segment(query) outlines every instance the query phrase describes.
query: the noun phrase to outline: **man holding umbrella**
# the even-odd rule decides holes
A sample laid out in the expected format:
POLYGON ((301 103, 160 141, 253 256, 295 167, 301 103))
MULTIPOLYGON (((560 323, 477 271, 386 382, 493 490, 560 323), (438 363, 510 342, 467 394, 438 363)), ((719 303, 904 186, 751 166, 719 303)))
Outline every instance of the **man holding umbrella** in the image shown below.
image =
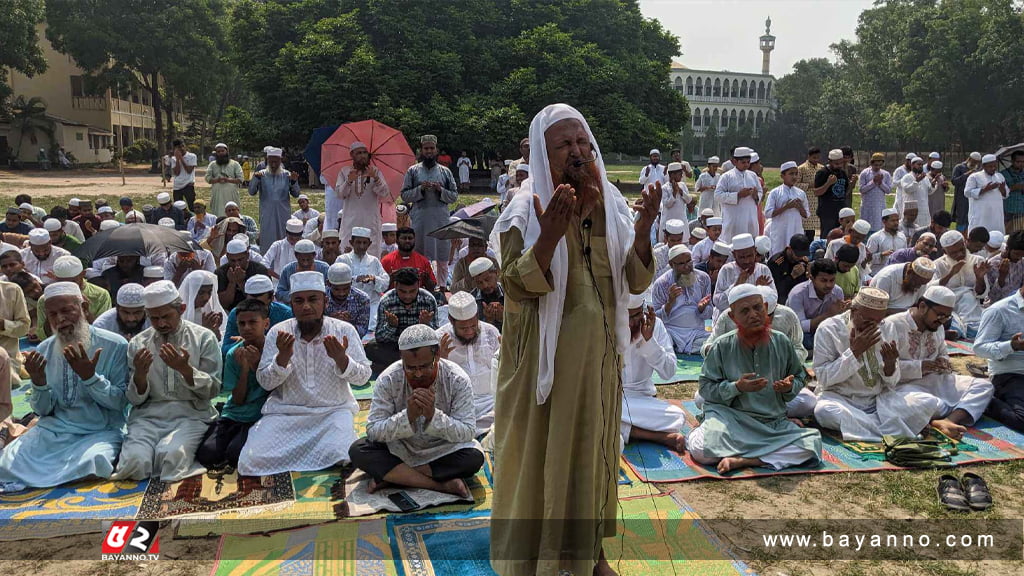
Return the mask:
MULTIPOLYGON (((341 219, 340 236, 342 246, 347 246, 351 243, 353 227, 369 228, 371 234, 369 238, 381 238, 381 201, 389 197, 390 190, 379 169, 370 163, 370 155, 367 147, 364 143, 357 141, 349 145, 353 165, 343 167, 340 171, 335 189, 343 201, 345 208, 341 219)), ((380 258, 380 242, 374 242, 369 248, 369 253, 376 258, 380 258)))
POLYGON ((282 152, 281 148, 269 147, 267 151, 267 167, 255 173, 249 185, 249 195, 260 195, 260 251, 265 254, 274 241, 285 236, 285 226, 292 212, 289 196, 298 198, 299 192, 298 174, 282 167, 282 152))
POLYGON ((449 168, 437 163, 437 136, 424 134, 421 138, 421 161, 407 169, 401 194, 403 202, 412 203, 411 214, 412 226, 416 234, 415 250, 437 265, 437 277, 443 284, 448 277, 448 264, 450 248, 450 241, 430 237, 429 233, 449 222, 449 204, 456 202, 458 198, 457 184, 449 168))

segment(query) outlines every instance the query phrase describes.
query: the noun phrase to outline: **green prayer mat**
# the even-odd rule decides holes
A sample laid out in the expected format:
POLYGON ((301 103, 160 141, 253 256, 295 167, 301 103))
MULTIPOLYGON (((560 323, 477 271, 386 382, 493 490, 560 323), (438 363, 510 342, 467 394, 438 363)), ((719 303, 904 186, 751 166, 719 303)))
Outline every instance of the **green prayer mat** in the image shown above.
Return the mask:
POLYGON ((699 355, 680 355, 676 354, 676 371, 669 379, 662 379, 657 373, 653 374, 652 379, 655 385, 663 385, 676 384, 686 382, 697 382, 701 373, 703 362, 703 358, 699 355))
MULTIPOLYGON (((837 431, 827 430, 822 430, 822 434, 827 434, 848 449, 856 453, 864 460, 886 461, 884 443, 853 441, 846 441, 841 438, 841 434, 837 431)), ((940 447, 949 451, 964 452, 978 452, 978 446, 964 441, 955 441, 937 429, 931 427, 928 433, 940 441, 940 447)))

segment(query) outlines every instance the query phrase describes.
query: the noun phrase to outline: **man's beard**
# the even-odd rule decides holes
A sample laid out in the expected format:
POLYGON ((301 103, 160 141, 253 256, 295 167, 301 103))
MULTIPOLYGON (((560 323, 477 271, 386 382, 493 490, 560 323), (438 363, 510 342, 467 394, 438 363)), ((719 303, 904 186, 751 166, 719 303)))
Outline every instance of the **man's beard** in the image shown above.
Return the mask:
POLYGON ((141 327, 144 323, 144 321, 136 322, 132 324, 128 324, 123 321, 119 315, 115 315, 116 322, 120 330, 123 334, 135 334, 139 332, 141 327))
POLYGON ((421 156, 420 161, 423 165, 425 167, 429 169, 434 167, 437 163, 436 157, 429 157, 421 156))
POLYGON ((768 343, 771 332, 771 317, 765 312, 764 322, 762 326, 758 328, 750 329, 737 324, 738 337, 743 346, 749 348, 754 348, 768 343))
POLYGON ((479 338, 480 331, 476 332, 472 338, 467 339, 458 334, 458 332, 453 331, 456 339, 459 343, 466 346, 474 344, 479 338))
POLYGON ((696 275, 692 270, 691 272, 682 274, 677 274, 676 279, 676 284, 682 287, 687 288, 692 287, 696 281, 696 275))
POLYGON ((923 173, 923 166, 922 168, 918 168, 916 167, 911 170, 916 174, 918 174, 923 173))
POLYGON ((221 155, 217 154, 215 158, 216 163, 223 166, 228 164, 230 160, 230 156, 226 155, 221 155))
POLYGON ((600 205, 603 198, 600 172, 596 162, 591 162, 578 168, 572 167, 558 171, 554 174, 553 183, 556 187, 560 184, 567 184, 575 189, 578 201, 576 206, 585 205, 592 202, 596 205, 600 205))
POLYGON ((324 321, 322 316, 314 320, 306 320, 308 321, 298 320, 297 324, 300 334, 304 338, 311 338, 319 335, 322 330, 324 321))
POLYGON ((80 318, 78 322, 66 336, 62 331, 56 331, 56 344, 60 350, 67 346, 72 345, 76 346, 80 344, 88 350, 91 345, 91 335, 89 323, 84 318, 80 318))

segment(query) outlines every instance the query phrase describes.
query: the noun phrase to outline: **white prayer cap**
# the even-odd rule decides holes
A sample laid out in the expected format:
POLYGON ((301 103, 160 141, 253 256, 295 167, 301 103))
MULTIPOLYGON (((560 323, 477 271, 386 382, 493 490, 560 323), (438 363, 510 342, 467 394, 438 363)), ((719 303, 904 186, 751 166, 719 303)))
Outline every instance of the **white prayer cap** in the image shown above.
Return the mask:
POLYGON ((19 248, 9 243, 4 242, 0 241, 0 256, 8 252, 18 252, 19 248))
POLYGON ((732 156, 735 158, 751 157, 754 152, 751 148, 742 146, 734 149, 732 156))
POLYGON ((273 146, 266 145, 268 146, 264 146, 263 151, 264 154, 267 154, 270 149, 271 151, 272 147, 273 146))
POLYGON ((19 207, 23 210, 33 211, 33 206, 29 203, 28 202, 24 202, 19 205, 19 207))
POLYGON ((233 239, 228 242, 226 249, 227 254, 240 254, 248 252, 248 247, 245 242, 238 240, 233 239))
POLYGON ((677 162, 673 162, 668 164, 667 169, 668 172, 682 171, 683 167, 681 163, 677 162))
POLYGON ((448 314, 451 319, 460 321, 472 319, 477 316, 478 310, 478 305, 475 298, 470 294, 464 291, 460 291, 452 295, 448 300, 448 314))
POLYGON ((718 156, 712 156, 707 159, 707 164, 719 164, 720 160, 718 156))
POLYGON ((513 160, 509 159, 504 160, 504 166, 509 166, 512 164, 513 160))
POLYGON ((656 155, 654 154, 660 155, 660 151, 657 149, 651 149, 649 153, 649 157, 651 155, 656 155))
POLYGON ((628 310, 633 310, 641 308, 645 302, 645 292, 640 294, 629 294, 628 310))
POLYGON ((877 288, 871 287, 862 287, 853 300, 853 304, 857 306, 874 310, 884 311, 888 309, 889 295, 885 292, 877 288))
POLYGON ((143 298, 144 288, 141 284, 135 283, 126 283, 120 287, 116 295, 116 305, 127 308, 140 308, 144 306, 144 300, 143 298))
POLYGON ((778 304, 778 294, 772 287, 766 286, 760 286, 759 289, 763 298, 767 305, 768 314, 774 314, 778 304))
POLYGON ((678 219, 670 219, 665 224, 665 229, 666 233, 674 235, 678 234, 682 234, 686 228, 687 224, 683 221, 678 219))
POLYGON ((766 236, 759 236, 755 238, 755 245, 757 252, 763 255, 770 255, 772 247, 771 239, 766 236))
POLYGON ((171 195, 165 192, 157 193, 157 203, 163 205, 171 202, 171 195))
POLYGON ((753 163, 757 163, 760 161, 759 154, 755 152, 753 152, 750 157, 750 161, 753 165, 753 163))
POLYGON ((29 242, 33 245, 44 245, 50 243, 51 241, 49 233, 45 229, 35 228, 29 232, 29 242))
POLYGON ((798 168, 797 163, 793 161, 787 161, 781 165, 780 169, 780 173, 790 169, 794 169, 798 168))
POLYGON ((721 166, 722 170, 726 172, 733 169, 734 167, 733 162, 732 164, 731 160, 726 160, 721 166))
POLYGON ((751 284, 743 284, 732 288, 729 292, 728 301, 730 306, 739 300, 749 297, 754 296, 760 297, 763 302, 763 296, 759 287, 751 284))
POLYGON ((381 232, 397 232, 397 223, 383 223, 381 227, 381 232))
POLYGON ((304 271, 293 274, 290 279, 291 284, 290 295, 293 295, 299 292, 310 291, 326 292, 326 287, 323 273, 316 271, 304 271))
POLYGON ((350 144, 350 152, 352 152, 356 150, 361 148, 363 149, 367 149, 367 147, 363 142, 359 141, 355 141, 350 144))
POLYGON ((722 255, 727 256, 731 256, 732 250, 730 245, 720 241, 716 241, 712 247, 712 252, 722 255))
POLYGON ((840 210, 839 214, 839 218, 855 217, 856 213, 853 209, 848 207, 845 207, 840 210))
POLYGON ((976 161, 981 161, 982 159, 982 155, 978 152, 975 151, 970 153, 969 158, 976 161))
POLYGON ((490 258, 484 257, 479 257, 469 264, 469 272, 472 277, 475 277, 488 271, 494 268, 494 263, 490 258))
POLYGON ((108 204, 97 209, 97 214, 110 213, 114 213, 113 209, 108 204))
POLYGON ((853 223, 852 229, 857 232, 865 235, 869 233, 871 229, 870 223, 864 220, 858 220, 853 223))
POLYGON ((340 232, 335 229, 324 229, 321 234, 321 240, 328 238, 340 238, 340 232))
POLYGON ((55 218, 48 218, 44 223, 44 229, 49 232, 53 232, 61 230, 62 226, 59 220, 55 218))
POLYGON ((940 153, 936 151, 934 151, 929 154, 929 158, 935 160, 940 159, 941 157, 940 153))
POLYGON ((997 230, 994 230, 989 233, 990 237, 987 243, 988 246, 994 248, 1001 248, 1003 244, 1005 238, 1003 233, 997 230))
POLYGON ((994 163, 997 162, 998 158, 993 154, 986 154, 982 159, 982 164, 994 163))
POLYGON ((126 222, 132 217, 137 223, 145 223, 145 215, 140 211, 136 210, 132 210, 125 214, 125 218, 126 222))
POLYGON ((931 232, 925 232, 921 234, 921 235, 918 239, 919 241, 924 239, 926 238, 930 238, 933 242, 937 242, 938 241, 935 235, 931 232))
POLYGON ((737 235, 732 238, 732 243, 731 247, 733 251, 741 250, 755 247, 755 244, 753 236, 745 233, 737 235))
POLYGON ((113 229, 121 226, 121 223, 114 220, 105 220, 100 223, 100 231, 104 231, 113 229))
POLYGON ((928 287, 923 295, 924 299, 934 304, 951 308, 955 307, 956 301, 956 296, 954 292, 947 287, 936 284, 928 287))
POLYGON ((173 207, 183 210, 187 208, 187 206, 186 202, 182 200, 178 200, 173 203, 173 207))
POLYGON ((435 330, 424 324, 416 324, 409 327, 404 330, 399 338, 398 346, 400 351, 412 350, 424 347, 435 346, 439 345, 439 340, 435 330))
POLYGON ((145 287, 143 291, 143 296, 144 304, 147 309, 152 309, 171 304, 176 300, 180 299, 179 291, 171 280, 161 280, 145 287))
POLYGON ((236 202, 232 201, 228 201, 225 205, 224 204, 225 208, 232 207, 238 208, 239 206, 236 202))
POLYGON ((943 163, 940 161, 936 160, 936 161, 931 162, 930 167, 934 170, 941 170, 943 167, 943 163))
POLYGON ((915 157, 911 159, 911 163, 922 163, 922 165, 925 161, 921 157, 917 156, 915 156, 915 157))
POLYGON ((315 254, 316 250, 316 246, 312 241, 307 239, 303 239, 298 241, 294 246, 294 252, 297 254, 315 254))
POLYGON ((171 228, 175 228, 176 226, 175 222, 172 218, 166 217, 162 218, 158 221, 158 225, 171 228))
POLYGON ((76 283, 64 281, 65 282, 54 282, 47 286, 44 291, 44 296, 49 299, 66 296, 74 296, 81 300, 83 297, 81 290, 76 283))
POLYGON ((934 263, 930 258, 924 257, 917 257, 912 263, 911 268, 914 273, 923 278, 928 279, 932 279, 934 276, 936 268, 934 263))
POLYGON ((831 149, 828 154, 828 160, 839 160, 843 158, 843 154, 841 149, 831 149))
POLYGON ((964 242, 964 237, 961 232, 954 230, 948 230, 940 236, 939 241, 941 246, 945 248, 953 246, 960 242, 964 242))
POLYGON ((224 143, 218 143, 215 145, 215 149, 224 148, 224 149, 228 149, 228 146, 224 143))
POLYGON ((887 208, 882 211, 881 218, 884 219, 890 216, 897 215, 898 215, 898 211, 894 208, 887 208))
POLYGON ((297 219, 289 219, 286 223, 286 231, 290 233, 302 233, 304 226, 302 221, 297 219))
POLYGON ((75 206, 75 207, 79 206, 81 202, 79 198, 73 198, 69 200, 68 205, 71 206, 75 206))
POLYGON ((917 202, 916 200, 905 200, 904 203, 904 210, 909 207, 913 208, 917 208, 918 207, 917 202))
POLYGON ((707 237, 707 233, 705 229, 700 227, 697 227, 690 231, 690 236, 701 240, 707 237))
POLYGON ((68 255, 57 258, 54 263, 53 268, 54 275, 59 279, 70 279, 77 278, 83 272, 84 268, 82 263, 77 257, 68 255))
POLYGON ((717 226, 723 226, 722 217, 711 217, 706 220, 706 224, 708 227, 717 226))
POLYGON ((231 239, 242 241, 246 246, 250 246, 250 241, 248 236, 244 233, 238 233, 231 239))
POLYGON ((912 152, 909 152, 905 157, 906 160, 912 160, 912 159, 917 157, 916 153, 912 152))
POLYGON ((328 274, 328 280, 331 285, 339 285, 350 284, 352 281, 352 271, 349 265, 345 263, 338 263, 336 262, 329 267, 328 274))
POLYGON ((405 204, 401 204, 397 206, 396 207, 396 213, 399 214, 406 214, 408 211, 408 206, 404 205, 405 204))
POLYGON ((252 296, 269 293, 274 291, 274 286, 272 281, 267 275, 261 274, 256 274, 246 280, 244 287, 244 294, 252 296))
POLYGON ((266 157, 282 157, 283 151, 281 148, 269 147, 266 152, 266 157))
POLYGON ((670 262, 680 255, 685 254, 690 254, 691 252, 687 246, 683 244, 679 244, 670 248, 668 255, 668 261, 670 262))
POLYGON ((714 210, 710 208, 706 208, 701 211, 700 216, 705 217, 714 217, 714 210))
POLYGON ((163 278, 163 267, 158 265, 144 267, 143 272, 143 278, 163 278))
POLYGON ((366 227, 353 227, 352 231, 351 233, 352 237, 357 237, 371 239, 371 230, 366 227))
POLYGON ((309 200, 309 199, 308 195, 304 194, 300 194, 297 199, 298 200, 309 200))

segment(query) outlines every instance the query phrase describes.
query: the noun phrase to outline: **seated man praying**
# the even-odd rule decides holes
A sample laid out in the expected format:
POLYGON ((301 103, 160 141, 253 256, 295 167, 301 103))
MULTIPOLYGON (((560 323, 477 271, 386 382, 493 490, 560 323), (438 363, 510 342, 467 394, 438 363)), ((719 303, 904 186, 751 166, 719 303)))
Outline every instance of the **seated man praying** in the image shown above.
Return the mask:
POLYGON ((470 379, 473 390, 478 435, 486 433, 493 423, 494 417, 495 391, 492 387, 493 377, 492 359, 500 347, 500 333, 496 327, 480 320, 477 300, 468 292, 456 292, 448 301, 450 323, 440 327, 436 330, 439 340, 441 357, 455 363, 466 372, 470 379))
POLYGON ((128 283, 123 285, 118 289, 115 307, 101 314, 93 323, 94 327, 101 328, 118 334, 129 341, 135 336, 150 327, 145 310, 143 296, 143 285, 134 283, 128 283))
POLYGON ((710 276, 704 272, 694 269, 691 251, 685 245, 677 244, 670 249, 668 257, 670 269, 657 278, 651 288, 654 310, 662 321, 673 342, 673 347, 676 352, 687 354, 697 353, 709 336, 705 326, 705 321, 711 318, 713 308, 711 304, 713 288, 710 276))
POLYGON ((353 287, 353 277, 352 270, 349 265, 342 262, 338 262, 330 265, 328 272, 328 280, 329 288, 325 315, 353 324, 360 338, 364 337, 368 331, 370 311, 370 299, 364 292, 353 287))
MULTIPOLYGON (((274 300, 274 290, 273 281, 266 275, 258 274, 251 277, 245 281, 244 291, 247 298, 254 298, 268 304, 270 327, 293 317, 292 308, 287 304, 281 303, 274 300)), ((222 351, 225 355, 237 343, 242 340, 237 323, 237 315, 233 309, 228 315, 222 346, 222 351)))
POLYGON ((895 314, 906 310, 915 305, 926 289, 930 280, 934 277, 936 266, 932 260, 926 257, 920 257, 910 262, 903 264, 890 264, 875 274, 869 285, 880 290, 889 296, 888 305, 888 314, 895 314))
POLYGON ((402 332, 413 324, 427 324, 436 329, 437 325, 436 315, 437 304, 432 294, 421 287, 420 274, 414 268, 403 268, 396 271, 390 276, 396 287, 384 294, 380 301, 374 341, 367 344, 366 353, 373 364, 373 373, 378 374, 400 358, 397 342, 402 332))
POLYGON ((475 287, 471 292, 477 303, 480 319, 496 327, 500 334, 502 327, 504 312, 504 292, 499 281, 498 268, 490 258, 483 257, 475 260, 470 264, 470 273, 475 287))
POLYGON ((790 292, 787 304, 795 312, 803 330, 803 347, 808 350, 813 350, 815 334, 822 321, 845 312, 847 306, 842 289, 836 285, 837 266, 831 259, 818 259, 811 263, 809 275, 810 279, 798 285, 790 292))

